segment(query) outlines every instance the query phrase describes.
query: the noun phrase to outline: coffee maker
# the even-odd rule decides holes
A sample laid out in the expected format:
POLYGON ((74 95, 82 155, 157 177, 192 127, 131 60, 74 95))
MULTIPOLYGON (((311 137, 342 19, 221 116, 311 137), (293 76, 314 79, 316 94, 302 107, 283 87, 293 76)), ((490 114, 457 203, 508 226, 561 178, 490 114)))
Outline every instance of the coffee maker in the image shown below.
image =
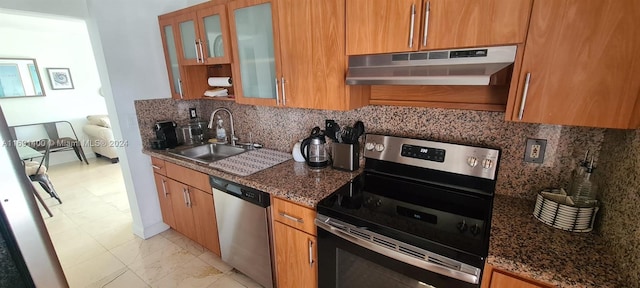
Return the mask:
POLYGON ((176 131, 177 124, 173 121, 159 121, 155 123, 154 128, 156 135, 156 140, 151 142, 154 149, 164 149, 168 148, 170 149, 174 148, 179 145, 178 141, 176 131))
POLYGON ((315 169, 326 168, 329 164, 329 156, 326 150, 325 144, 326 144, 325 134, 321 131, 319 127, 314 127, 312 131, 310 136, 302 141, 300 148, 301 153, 309 167, 315 169))

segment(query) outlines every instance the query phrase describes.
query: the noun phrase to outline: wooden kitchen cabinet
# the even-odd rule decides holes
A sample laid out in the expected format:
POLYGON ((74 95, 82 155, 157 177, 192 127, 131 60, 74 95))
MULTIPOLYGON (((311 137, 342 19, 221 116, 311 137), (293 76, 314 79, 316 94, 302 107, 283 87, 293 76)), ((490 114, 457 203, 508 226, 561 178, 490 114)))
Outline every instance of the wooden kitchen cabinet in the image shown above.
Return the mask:
POLYGON ((215 211, 213 195, 204 191, 199 191, 201 190, 191 188, 190 192, 191 198, 191 203, 194 221, 197 233, 197 242, 204 246, 215 254, 219 256, 221 255, 219 243, 219 238, 215 211))
POLYGON ((179 53, 179 62, 183 65, 199 65, 229 63, 231 62, 229 39, 227 14, 225 5, 212 5, 208 3, 203 4, 190 7, 185 11, 183 10, 173 17, 175 23, 176 43, 179 53))
POLYGON ((315 210, 292 203, 278 198, 272 197, 272 209, 274 248, 277 287, 282 288, 289 288, 306 287, 310 288, 317 287, 318 280, 317 263, 317 241, 314 220, 316 216, 315 210))
POLYGON ((209 191, 209 193, 212 193, 208 175, 170 162, 166 162, 165 167, 167 176, 180 182, 185 183, 200 190, 205 191, 209 191))
POLYGON ((171 197, 169 194, 168 182, 166 177, 158 173, 154 173, 154 178, 158 195, 163 221, 172 228, 176 228, 175 224, 175 220, 173 212, 173 207, 171 197))
POLYGON ((346 51, 347 55, 373 54, 457 48, 504 45, 522 43, 525 39, 532 0, 346 0, 346 51))
POLYGON ((640 127, 640 83, 637 79, 640 74, 640 56, 637 52, 640 48, 640 30, 630 28, 635 27, 640 16, 640 9, 636 1, 595 0, 534 0, 530 25, 521 67, 514 76, 517 85, 512 85, 507 105, 506 120, 538 123, 627 129, 640 127))
POLYGON ((230 62, 232 61, 226 7, 223 1, 209 1, 204 3, 159 16, 158 18, 172 94, 173 99, 201 99, 205 90, 209 89, 207 78, 213 76, 231 77, 230 62), (211 67, 216 67, 218 71, 226 71, 222 75, 212 71, 211 67))
POLYGON ((228 3, 230 33, 234 58, 233 70, 236 102, 243 104, 271 106, 278 106, 281 100, 279 76, 279 52, 278 31, 277 16, 272 15, 277 12, 276 2, 268 0, 239 0, 228 3))
POLYGON ((163 167, 159 171, 165 170, 165 176, 155 171, 154 176, 164 222, 175 230, 198 243, 220 257, 219 239, 212 191, 206 174, 152 157, 152 164, 156 167, 163 167))
POLYGON ((183 99, 182 85, 181 78, 180 66, 178 62, 177 50, 174 32, 174 26, 175 24, 172 18, 159 16, 159 22, 165 57, 165 61, 167 68, 172 98, 177 99, 183 99))
POLYGON ((310 288, 317 287, 317 254, 316 246, 317 240, 315 236, 308 234, 279 222, 274 222, 274 235, 275 241, 274 248, 274 252, 276 260, 277 282, 277 287, 282 288, 292 288, 305 287, 310 288))
POLYGON ((345 20, 344 0, 333 1, 313 0, 242 0, 229 3, 231 35, 234 52, 238 56, 233 66, 235 76, 237 103, 259 105, 336 110, 348 110, 368 105, 367 88, 347 86, 345 82, 347 59, 344 54, 345 20))
POLYGON ((167 181, 169 193, 171 199, 175 225, 175 230, 195 241, 198 242, 197 232, 193 215, 193 211, 190 203, 189 186, 169 178, 167 181))
POLYGON ((363 87, 346 85, 345 79, 348 63, 345 53, 345 0, 278 0, 279 33, 281 58, 281 81, 285 81, 282 89, 284 98, 283 106, 289 107, 334 110, 348 110, 358 108, 368 104, 368 96, 363 87))
POLYGON ((498 269, 493 268, 492 266, 487 264, 485 267, 484 274, 481 285, 481 288, 551 288, 556 286, 550 285, 534 280, 519 276, 509 272, 498 269))

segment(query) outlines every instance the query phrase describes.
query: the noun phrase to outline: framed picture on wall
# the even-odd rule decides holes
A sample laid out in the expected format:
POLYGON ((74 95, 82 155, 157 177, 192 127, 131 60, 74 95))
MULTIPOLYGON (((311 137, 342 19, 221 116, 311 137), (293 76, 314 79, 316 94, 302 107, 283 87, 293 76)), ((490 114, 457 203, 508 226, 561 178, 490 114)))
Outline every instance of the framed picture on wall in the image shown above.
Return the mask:
POLYGON ((70 89, 74 89, 71 77, 69 68, 47 68, 47 70, 52 89, 55 90, 70 89))

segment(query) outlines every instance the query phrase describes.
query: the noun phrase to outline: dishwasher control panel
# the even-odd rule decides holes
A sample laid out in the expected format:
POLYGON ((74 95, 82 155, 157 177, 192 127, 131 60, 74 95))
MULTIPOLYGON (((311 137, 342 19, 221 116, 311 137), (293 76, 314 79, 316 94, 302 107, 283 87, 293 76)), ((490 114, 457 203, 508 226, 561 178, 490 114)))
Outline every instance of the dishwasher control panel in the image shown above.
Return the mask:
POLYGON ((213 189, 216 189, 228 194, 239 198, 251 203, 262 207, 266 207, 270 206, 270 198, 268 193, 249 187, 220 178, 214 176, 210 176, 210 183, 213 189))

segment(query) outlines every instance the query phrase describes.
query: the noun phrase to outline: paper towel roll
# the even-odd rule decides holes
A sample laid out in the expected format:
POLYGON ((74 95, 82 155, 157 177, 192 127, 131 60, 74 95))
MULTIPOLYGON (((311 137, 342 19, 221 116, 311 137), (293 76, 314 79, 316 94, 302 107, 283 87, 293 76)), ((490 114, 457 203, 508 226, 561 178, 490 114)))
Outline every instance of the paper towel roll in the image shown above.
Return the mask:
POLYGON ((232 81, 231 77, 209 77, 208 80, 208 84, 209 86, 222 87, 228 87, 232 86, 232 81))

